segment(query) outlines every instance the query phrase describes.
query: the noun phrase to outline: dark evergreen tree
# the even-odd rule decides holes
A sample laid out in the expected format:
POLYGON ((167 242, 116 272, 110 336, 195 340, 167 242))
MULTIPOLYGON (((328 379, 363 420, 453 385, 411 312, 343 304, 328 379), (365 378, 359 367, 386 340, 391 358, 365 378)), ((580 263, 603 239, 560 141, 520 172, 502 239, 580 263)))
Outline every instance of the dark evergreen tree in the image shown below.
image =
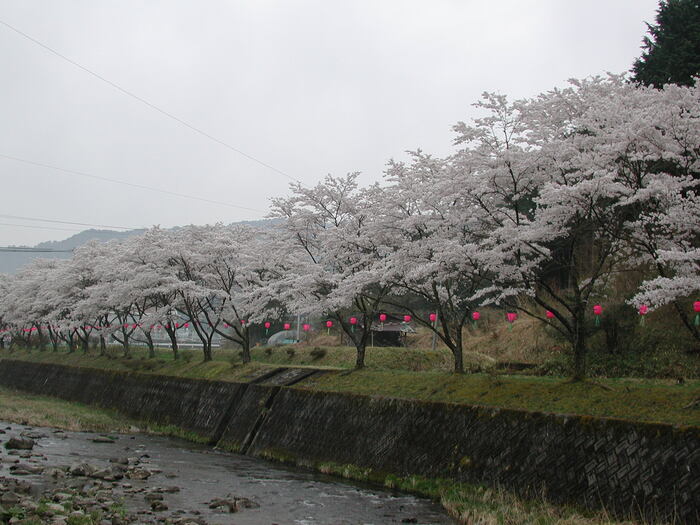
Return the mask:
POLYGON ((649 36, 643 38, 643 55, 635 61, 632 71, 634 75, 632 79, 645 85, 660 87, 667 83, 689 85, 693 83, 693 77, 700 75, 700 0, 661 0, 657 13, 655 26, 647 23, 649 36))

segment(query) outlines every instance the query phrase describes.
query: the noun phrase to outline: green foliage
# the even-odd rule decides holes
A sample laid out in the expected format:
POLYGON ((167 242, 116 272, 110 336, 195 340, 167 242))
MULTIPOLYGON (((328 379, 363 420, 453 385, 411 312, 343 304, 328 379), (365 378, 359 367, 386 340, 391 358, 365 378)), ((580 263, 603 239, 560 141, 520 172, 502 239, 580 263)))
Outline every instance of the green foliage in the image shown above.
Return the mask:
POLYGON ((633 68, 634 80, 643 84, 660 87, 667 83, 674 83, 691 86, 693 77, 700 74, 700 0, 661 0, 656 18, 656 24, 647 24, 649 36, 643 39, 644 52, 640 58, 635 61, 633 68))

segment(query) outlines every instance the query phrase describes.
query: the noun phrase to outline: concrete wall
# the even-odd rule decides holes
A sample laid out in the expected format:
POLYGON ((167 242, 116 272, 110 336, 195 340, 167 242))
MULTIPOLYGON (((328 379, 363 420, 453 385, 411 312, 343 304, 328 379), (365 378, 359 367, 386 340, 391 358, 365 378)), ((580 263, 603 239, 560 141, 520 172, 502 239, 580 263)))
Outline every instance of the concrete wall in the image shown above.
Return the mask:
POLYGON ((118 373, 3 360, 0 364, 1 385, 117 409, 133 417, 165 424, 175 424, 227 449, 258 456, 273 457, 310 465, 328 462, 371 468, 377 473, 453 478, 461 481, 503 485, 523 495, 539 495, 544 491, 553 501, 578 503, 596 509, 602 505, 621 517, 632 513, 654 520, 675 519, 683 523, 700 523, 700 429, 548 414, 318 392, 270 385, 238 384, 183 379, 132 373, 118 373))

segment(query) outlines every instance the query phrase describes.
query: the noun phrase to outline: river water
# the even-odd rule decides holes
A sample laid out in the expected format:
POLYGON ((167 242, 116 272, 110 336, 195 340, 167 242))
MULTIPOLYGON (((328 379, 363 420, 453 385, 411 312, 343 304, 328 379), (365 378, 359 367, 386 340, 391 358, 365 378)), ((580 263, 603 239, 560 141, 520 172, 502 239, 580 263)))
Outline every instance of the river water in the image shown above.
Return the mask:
MULTIPOLYGON (((127 479, 110 482, 115 499, 123 500, 127 510, 142 512, 145 522, 172 515, 175 510, 182 515, 193 513, 210 524, 256 525, 261 524, 333 525, 410 523, 431 524, 454 524, 437 503, 409 495, 392 492, 364 484, 341 482, 332 477, 301 469, 291 468, 251 457, 221 452, 181 440, 159 436, 115 434, 113 443, 98 443, 93 441, 98 434, 67 432, 34 428, 13 424, 1 424, 6 433, 0 436, 3 442, 13 435, 30 432, 37 440, 30 457, 27 452, 21 461, 47 467, 64 467, 83 462, 99 467, 110 466, 109 458, 138 458, 140 466, 153 474, 144 481, 127 479), (235 497, 247 498, 259 504, 259 508, 246 508, 234 514, 223 514, 221 510, 210 509, 208 503, 214 498, 235 497), (178 487, 179 491, 165 494, 164 501, 169 510, 154 514, 142 493, 154 487, 178 487)), ((12 457, 6 454, 0 466, 0 476, 10 476, 12 457)), ((40 473, 21 477, 38 485, 43 482, 40 473)))

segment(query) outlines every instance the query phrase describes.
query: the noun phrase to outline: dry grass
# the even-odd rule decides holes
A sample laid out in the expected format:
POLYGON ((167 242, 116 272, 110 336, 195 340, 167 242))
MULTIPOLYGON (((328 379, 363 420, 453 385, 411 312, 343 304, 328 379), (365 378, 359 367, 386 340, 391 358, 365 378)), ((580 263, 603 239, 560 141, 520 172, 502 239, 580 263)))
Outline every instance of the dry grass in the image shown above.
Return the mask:
POLYGON ((98 409, 77 403, 71 403, 53 398, 41 396, 0 388, 0 420, 32 426, 51 427, 74 431, 113 432, 124 432, 138 428, 138 423, 111 410, 98 409))

